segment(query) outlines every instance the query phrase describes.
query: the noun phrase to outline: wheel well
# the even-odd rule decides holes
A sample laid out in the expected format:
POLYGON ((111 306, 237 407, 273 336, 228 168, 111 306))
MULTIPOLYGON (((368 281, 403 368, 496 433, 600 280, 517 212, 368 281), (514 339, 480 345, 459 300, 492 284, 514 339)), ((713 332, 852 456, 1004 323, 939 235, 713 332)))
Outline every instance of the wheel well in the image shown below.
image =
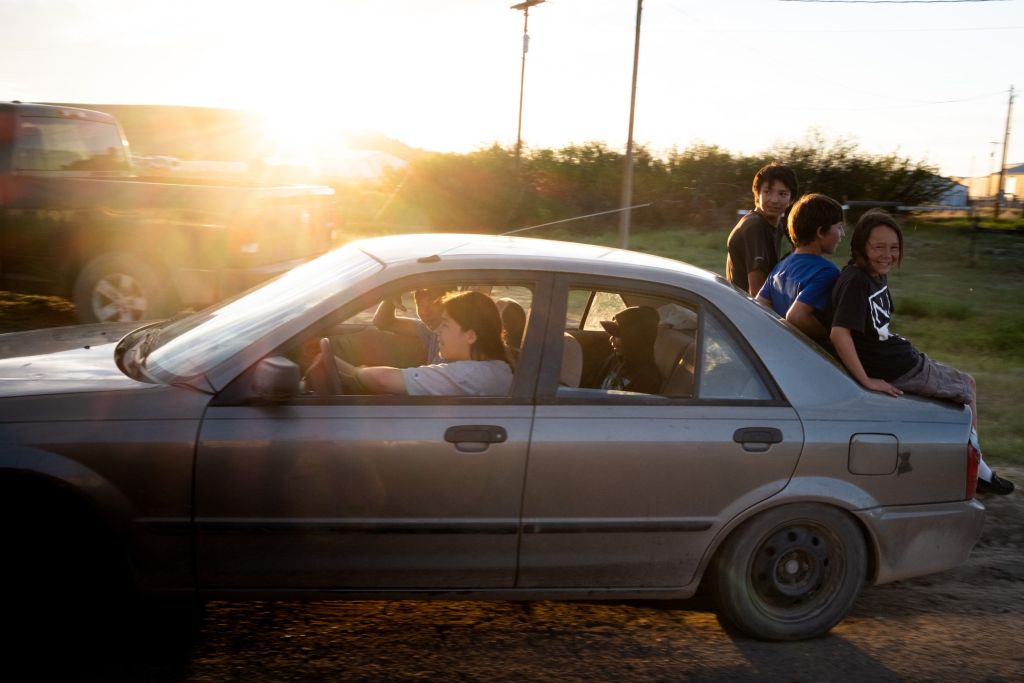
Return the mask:
POLYGON ((727 541, 743 526, 757 517, 773 509, 798 502, 808 502, 837 510, 852 520, 860 532, 864 541, 866 552, 868 585, 872 584, 877 576, 878 566, 877 547, 869 530, 862 520, 845 508, 831 503, 816 501, 786 501, 774 506, 759 509, 732 526, 725 535, 718 538, 713 552, 704 566, 701 570, 701 576, 697 591, 698 594, 704 594, 709 590, 713 575, 708 569, 712 567, 720 554, 727 541))
POLYGON ((127 573, 126 578, 132 576, 131 565, 122 539, 96 506, 66 484, 36 474, 7 472, 0 475, 0 510, 6 526, 15 520, 18 528, 29 535, 55 529, 62 540, 70 540, 73 546, 93 554, 107 553, 106 560, 108 568, 127 573))

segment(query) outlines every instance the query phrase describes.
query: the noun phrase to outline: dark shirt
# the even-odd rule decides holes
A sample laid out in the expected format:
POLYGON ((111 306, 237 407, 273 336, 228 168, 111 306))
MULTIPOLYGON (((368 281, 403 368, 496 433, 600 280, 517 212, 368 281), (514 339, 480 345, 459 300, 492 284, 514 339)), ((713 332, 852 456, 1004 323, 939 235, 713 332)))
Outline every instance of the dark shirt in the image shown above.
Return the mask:
POLYGON ((603 379, 599 388, 603 389, 622 390, 631 392, 656 394, 660 391, 662 382, 661 376, 653 357, 637 362, 628 362, 613 353, 605 362, 600 375, 603 379))
POLYGON ((761 270, 767 275, 780 260, 780 240, 784 231, 771 223, 756 211, 751 211, 738 222, 731 232, 727 240, 726 278, 743 291, 748 291, 747 274, 753 270, 761 270))
POLYGON ((848 328, 859 359, 869 377, 891 381, 905 374, 914 368, 921 353, 907 340, 889 331, 894 307, 885 276, 873 278, 857 266, 847 265, 841 273, 832 294, 833 312, 832 326, 848 328))

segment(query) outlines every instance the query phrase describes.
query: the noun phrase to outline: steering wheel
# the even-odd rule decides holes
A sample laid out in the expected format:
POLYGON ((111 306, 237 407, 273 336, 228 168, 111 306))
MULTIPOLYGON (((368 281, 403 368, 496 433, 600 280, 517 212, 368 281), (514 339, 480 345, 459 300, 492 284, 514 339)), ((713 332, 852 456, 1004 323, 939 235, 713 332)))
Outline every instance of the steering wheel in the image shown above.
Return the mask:
POLYGON ((337 395, 341 395, 345 393, 340 373, 329 338, 323 337, 319 342, 324 371, 331 394, 337 395))

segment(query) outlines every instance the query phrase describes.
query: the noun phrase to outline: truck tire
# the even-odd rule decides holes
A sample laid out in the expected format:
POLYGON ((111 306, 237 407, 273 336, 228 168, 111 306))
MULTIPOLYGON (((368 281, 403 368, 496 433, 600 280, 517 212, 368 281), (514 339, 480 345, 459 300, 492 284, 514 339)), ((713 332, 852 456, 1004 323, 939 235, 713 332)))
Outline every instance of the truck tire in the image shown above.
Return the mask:
POLYGON ((168 314, 168 293, 160 271, 142 257, 128 253, 116 252, 97 256, 82 268, 75 280, 72 297, 78 319, 82 322, 125 322, 164 317, 168 314))

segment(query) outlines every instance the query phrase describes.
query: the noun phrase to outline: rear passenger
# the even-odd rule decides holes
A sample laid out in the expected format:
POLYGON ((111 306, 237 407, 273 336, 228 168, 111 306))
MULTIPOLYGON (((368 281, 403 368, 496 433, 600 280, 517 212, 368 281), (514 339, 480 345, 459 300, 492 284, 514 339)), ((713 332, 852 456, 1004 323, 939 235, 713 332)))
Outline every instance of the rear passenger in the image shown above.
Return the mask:
POLYGON ((832 290, 839 276, 839 268, 823 256, 834 253, 845 233, 842 207, 838 202, 822 194, 809 194, 801 198, 792 209, 788 222, 789 235, 795 246, 794 252, 776 265, 771 271, 756 298, 758 302, 769 306, 793 325, 823 346, 830 347, 828 339, 830 327, 829 310, 832 290))

